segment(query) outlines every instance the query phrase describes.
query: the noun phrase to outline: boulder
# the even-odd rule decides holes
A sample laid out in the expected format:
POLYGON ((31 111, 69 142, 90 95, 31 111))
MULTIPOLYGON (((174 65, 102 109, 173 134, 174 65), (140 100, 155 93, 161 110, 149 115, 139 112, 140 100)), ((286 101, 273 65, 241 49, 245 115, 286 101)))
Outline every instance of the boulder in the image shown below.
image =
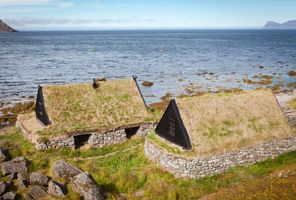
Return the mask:
POLYGON ((18 157, 10 161, 3 162, 2 165, 2 174, 4 175, 20 173, 23 174, 27 174, 28 169, 27 168, 27 160, 23 157, 18 157))
POLYGON ((32 174, 31 172, 30 179, 30 184, 32 185, 47 186, 49 181, 49 180, 48 176, 45 175, 41 173, 37 172, 33 172, 32 174))
POLYGON ((58 183, 54 181, 50 181, 48 185, 48 193, 53 196, 56 197, 65 197, 66 193, 66 187, 60 183, 58 183))
POLYGON ((47 196, 47 192, 41 187, 36 185, 34 186, 32 186, 32 187, 24 196, 25 199, 30 200, 36 200, 41 199, 47 196))
POLYGON ((72 179, 71 184, 72 189, 76 192, 86 200, 99 200, 104 199, 103 191, 102 190, 97 184, 91 175, 86 172, 83 172, 79 174, 72 179))
POLYGON ((63 160, 59 160, 54 163, 53 170, 54 176, 58 178, 68 178, 70 179, 79 174, 82 172, 81 170, 67 163, 67 162, 63 160))
POLYGON ((4 193, 6 194, 2 195, 1 200, 15 200, 16 198, 16 194, 13 192, 7 192, 9 193, 4 193))
POLYGON ((4 193, 6 189, 6 183, 2 181, 0 181, 0 195, 4 193))
POLYGON ((6 150, 5 150, 1 148, 0 149, 0 162, 8 161, 7 160, 8 158, 6 150))

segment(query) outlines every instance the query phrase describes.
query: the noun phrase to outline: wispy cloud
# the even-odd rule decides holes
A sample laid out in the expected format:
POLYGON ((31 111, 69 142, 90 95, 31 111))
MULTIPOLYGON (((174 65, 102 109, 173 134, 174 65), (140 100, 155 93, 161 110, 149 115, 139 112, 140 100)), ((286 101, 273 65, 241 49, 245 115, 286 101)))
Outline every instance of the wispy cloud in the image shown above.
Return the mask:
POLYGON ((0 4, 7 5, 18 5, 33 4, 47 3, 53 1, 51 0, 0 0, 0 4))
POLYGON ((58 4, 57 2, 57 7, 62 8, 68 8, 73 6, 75 4, 72 2, 59 2, 58 4))
POLYGON ((97 20, 89 19, 79 19, 59 18, 38 18, 25 17, 21 18, 6 18, 5 21, 9 23, 11 25, 16 27, 37 26, 59 25, 65 25, 67 24, 71 25, 92 24, 112 24, 135 22, 153 22, 156 20, 152 19, 138 19, 134 18, 116 19, 95 19, 97 20))

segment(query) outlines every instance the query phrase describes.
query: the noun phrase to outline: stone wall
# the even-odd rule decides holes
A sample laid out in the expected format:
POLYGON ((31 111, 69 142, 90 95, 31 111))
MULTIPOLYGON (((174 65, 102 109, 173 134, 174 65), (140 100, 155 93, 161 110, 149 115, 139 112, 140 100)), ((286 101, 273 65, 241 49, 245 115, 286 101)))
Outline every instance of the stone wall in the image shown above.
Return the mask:
POLYGON ((183 177, 198 178, 211 175, 217 174, 227 170, 231 167, 239 165, 247 165, 265 160, 268 158, 273 158, 283 153, 294 151, 296 150, 296 137, 289 137, 291 138, 280 139, 260 144, 254 147, 247 149, 240 150, 235 152, 223 154, 218 156, 213 156, 206 158, 185 158, 174 155, 168 153, 163 149, 159 148, 158 146, 148 139, 146 139, 144 147, 145 153, 148 158, 149 159, 158 163, 162 167, 168 171, 179 177, 183 177))
POLYGON ((126 134, 124 129, 119 129, 121 130, 117 130, 109 132, 103 134, 99 133, 93 133, 90 137, 88 141, 89 145, 96 147, 102 147, 108 145, 120 143, 125 141, 126 140, 127 140, 126 134))
MULTIPOLYGON (((16 125, 17 127, 21 128, 23 135, 35 144, 37 150, 49 149, 53 148, 56 149, 62 147, 70 147, 75 148, 75 141, 74 137, 76 136, 89 134, 90 136, 86 144, 92 147, 102 147, 108 145, 121 143, 127 140, 127 135, 126 137, 125 129, 115 129, 111 131, 103 133, 95 132, 86 132, 81 134, 77 134, 70 136, 64 135, 66 136, 58 136, 53 138, 41 140, 39 139, 38 138, 36 134, 29 134, 27 130, 24 128, 20 122, 17 122, 16 125)), ((151 131, 155 129, 156 125, 156 123, 149 123, 145 124, 141 124, 136 134, 142 137, 145 137, 151 131)))

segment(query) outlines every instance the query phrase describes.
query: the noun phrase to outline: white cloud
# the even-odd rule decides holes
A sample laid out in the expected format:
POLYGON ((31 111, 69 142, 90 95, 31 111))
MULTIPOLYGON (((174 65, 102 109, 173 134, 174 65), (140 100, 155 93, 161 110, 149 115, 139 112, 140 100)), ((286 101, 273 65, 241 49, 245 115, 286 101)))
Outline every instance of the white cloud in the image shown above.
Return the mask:
POLYGON ((32 4, 47 3, 53 1, 51 0, 0 0, 0 4, 3 4, 7 5, 11 4, 15 5, 18 4, 16 5, 32 4))
POLYGON ((87 25, 94 24, 92 25, 99 24, 120 24, 124 23, 143 22, 155 22, 155 20, 151 19, 128 19, 130 18, 122 19, 95 19, 97 20, 89 19, 81 19, 61 18, 40 18, 24 17, 22 18, 8 18, 4 19, 7 23, 13 26, 17 27, 38 26, 60 25, 87 25))
POLYGON ((73 6, 75 4, 72 2, 61 2, 57 4, 57 7, 62 8, 68 8, 73 6))

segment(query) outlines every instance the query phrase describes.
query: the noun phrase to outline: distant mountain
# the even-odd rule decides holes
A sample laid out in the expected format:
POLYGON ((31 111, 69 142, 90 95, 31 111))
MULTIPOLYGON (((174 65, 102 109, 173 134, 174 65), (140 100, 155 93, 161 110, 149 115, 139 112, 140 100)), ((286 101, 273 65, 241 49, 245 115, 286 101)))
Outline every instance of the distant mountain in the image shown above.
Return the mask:
POLYGON ((0 32, 17 32, 17 31, 9 26, 0 19, 0 32))
POLYGON ((271 21, 267 22, 265 26, 262 28, 267 29, 296 29, 296 20, 292 20, 287 22, 280 24, 282 23, 279 23, 271 21))

